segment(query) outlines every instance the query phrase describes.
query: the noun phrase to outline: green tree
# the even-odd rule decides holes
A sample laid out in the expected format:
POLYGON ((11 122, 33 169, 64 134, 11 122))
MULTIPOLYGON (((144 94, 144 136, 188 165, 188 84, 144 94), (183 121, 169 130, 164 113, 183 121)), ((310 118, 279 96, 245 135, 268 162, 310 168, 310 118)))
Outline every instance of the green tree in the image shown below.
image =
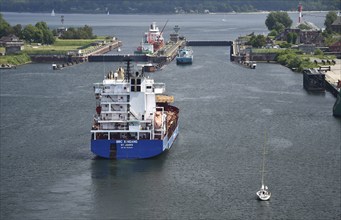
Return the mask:
POLYGON ((24 39, 28 42, 30 43, 34 42, 38 42, 37 36, 38 38, 39 34, 38 32, 40 32, 38 28, 30 24, 28 25, 23 29, 22 33, 23 39, 24 39))
POLYGON ((40 21, 42 22, 38 22, 35 24, 35 28, 36 27, 41 30, 48 30, 48 26, 47 26, 46 22, 40 21))
POLYGON ((335 13, 337 12, 331 11, 327 13, 324 24, 326 28, 326 31, 330 33, 332 32, 331 26, 333 22, 337 19, 337 14, 335 13))
POLYGON ((297 33, 291 32, 287 34, 287 42, 290 43, 295 44, 297 39, 297 33))
POLYGON ((290 48, 292 46, 291 43, 286 42, 282 42, 278 45, 282 48, 290 48))
POLYGON ((43 34, 42 43, 45 44, 53 44, 55 41, 54 35, 53 35, 52 31, 48 30, 43 30, 43 32, 42 30, 43 34))
POLYGON ((314 55, 323 55, 324 54, 322 50, 318 49, 317 49, 314 51, 314 55))
POLYGON ((6 36, 12 33, 13 33, 13 29, 10 25, 3 17, 1 13, 0 14, 0 38, 4 36, 6 36))
POLYGON ((66 39, 93 39, 97 37, 92 33, 92 28, 89 26, 85 25, 84 27, 74 28, 68 28, 68 30, 62 34, 61 38, 66 39))
POLYGON ((252 45, 252 47, 258 48, 262 47, 266 45, 266 39, 264 35, 256 35, 258 36, 252 35, 248 43, 248 44, 252 45))
POLYGON ((279 33, 283 32, 285 30, 285 26, 281 23, 280 22, 276 22, 274 26, 274 29, 272 30, 275 30, 279 33))
POLYGON ((37 22, 35 26, 39 31, 39 36, 37 36, 37 41, 44 44, 53 44, 55 40, 55 39, 52 32, 48 27, 46 23, 41 21, 42 22, 37 22))
POLYGON ((17 37, 22 38, 22 25, 20 24, 16 24, 18 25, 13 26, 13 32, 17 37))
POLYGON ((34 26, 30 24, 25 27, 24 28, 21 33, 23 39, 30 43, 34 42, 35 43, 49 44, 53 44, 55 40, 51 30, 50 30, 45 22, 37 22, 35 26, 34 26))
POLYGON ((325 45, 328 46, 329 46, 339 41, 340 40, 336 37, 332 37, 334 36, 332 34, 328 34, 325 32, 327 31, 323 32, 324 40, 325 45))
POLYGON ((268 35, 269 36, 277 36, 278 34, 278 33, 274 28, 273 31, 272 29, 268 35))
POLYGON ((298 28, 302 30, 308 30, 312 29, 309 25, 302 23, 299 25, 298 24, 298 28))
POLYGON ((292 38, 292 43, 295 44, 296 44, 297 38, 298 37, 297 33, 293 33, 292 38))
POLYGON ((288 28, 292 25, 292 21, 287 12, 270 12, 267 17, 265 21, 266 27, 267 25, 268 30, 272 30, 274 29, 279 32, 283 31, 285 29, 283 28, 288 28))

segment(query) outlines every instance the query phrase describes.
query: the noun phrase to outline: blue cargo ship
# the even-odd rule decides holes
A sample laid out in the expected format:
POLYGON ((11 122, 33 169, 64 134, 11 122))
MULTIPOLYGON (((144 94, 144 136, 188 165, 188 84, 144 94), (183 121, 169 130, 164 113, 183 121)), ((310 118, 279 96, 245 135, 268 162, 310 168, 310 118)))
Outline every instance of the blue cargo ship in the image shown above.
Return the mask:
POLYGON ((174 100, 173 96, 165 95, 165 83, 156 83, 151 77, 146 77, 143 71, 131 73, 130 60, 128 60, 126 69, 121 67, 115 72, 109 72, 102 83, 95 83, 94 86, 96 101, 96 113, 91 131, 92 135, 91 140, 91 150, 94 154, 104 158, 115 159, 138 159, 154 157, 171 148, 179 132, 178 124, 179 110, 176 106, 170 105, 174 100))
POLYGON ((176 58, 176 63, 179 64, 192 64, 193 60, 193 52, 191 48, 187 47, 183 48, 178 50, 178 54, 176 58))

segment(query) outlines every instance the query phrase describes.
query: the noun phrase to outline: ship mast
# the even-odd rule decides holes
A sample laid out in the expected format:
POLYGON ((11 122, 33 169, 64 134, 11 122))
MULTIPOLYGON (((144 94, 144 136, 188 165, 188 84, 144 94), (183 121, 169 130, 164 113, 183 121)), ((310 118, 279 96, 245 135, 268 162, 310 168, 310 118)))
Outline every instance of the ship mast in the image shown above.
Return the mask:
POLYGON ((262 188, 264 187, 264 180, 265 166, 265 162, 266 146, 266 133, 264 134, 264 138, 263 153, 263 158, 262 165, 262 169, 261 173, 262 171, 262 176, 261 180, 262 188))
POLYGON ((167 20, 161 31, 159 36, 157 37, 157 41, 159 41, 160 37, 161 37, 166 26, 169 20, 167 20))

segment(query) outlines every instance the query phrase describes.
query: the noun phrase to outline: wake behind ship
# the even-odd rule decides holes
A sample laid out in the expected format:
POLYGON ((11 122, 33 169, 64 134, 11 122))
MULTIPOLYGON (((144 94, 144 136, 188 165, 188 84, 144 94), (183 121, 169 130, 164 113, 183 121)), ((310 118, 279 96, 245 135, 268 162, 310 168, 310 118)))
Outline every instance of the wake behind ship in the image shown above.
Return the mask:
POLYGON ((153 79, 145 76, 143 72, 139 72, 131 73, 130 60, 128 60, 126 69, 120 68, 115 72, 109 72, 102 83, 95 83, 94 87, 96 99, 96 113, 94 116, 94 122, 91 131, 91 150, 94 154, 104 158, 117 159, 137 159, 154 157, 171 148, 178 134, 178 121, 179 109, 169 104, 175 99, 171 96, 164 95, 165 91, 165 83, 155 83, 153 79))

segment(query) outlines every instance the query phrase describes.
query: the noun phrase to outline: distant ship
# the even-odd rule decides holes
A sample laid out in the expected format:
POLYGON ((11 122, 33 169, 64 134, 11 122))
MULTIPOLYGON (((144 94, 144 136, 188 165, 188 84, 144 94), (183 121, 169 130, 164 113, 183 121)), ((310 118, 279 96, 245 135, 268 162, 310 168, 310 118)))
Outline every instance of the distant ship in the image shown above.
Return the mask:
POLYGON ((176 63, 179 64, 192 64, 193 60, 193 53, 192 49, 188 47, 183 47, 185 48, 182 48, 178 50, 178 54, 176 58, 176 63))
POLYGON ((151 24, 149 29, 148 32, 145 32, 140 46, 133 52, 136 54, 150 54, 155 52, 162 48, 164 45, 164 39, 162 35, 163 33, 163 31, 168 21, 167 21, 160 33, 158 26, 157 28, 156 23, 157 22, 154 22, 151 24))
POLYGON ((51 13, 51 16, 55 16, 54 8, 51 13))
POLYGON ((104 158, 117 159, 138 159, 154 157, 171 148, 178 134, 178 125, 179 109, 171 104, 174 100, 173 96, 169 96, 165 95, 165 83, 157 83, 151 78, 145 76, 143 71, 139 72, 131 73, 130 60, 127 60, 127 65, 126 69, 120 68, 115 72, 109 72, 102 83, 98 83, 94 84, 95 95, 96 99, 96 112, 91 132, 91 150, 94 154, 104 158))
POLYGON ((136 50, 135 49, 134 54, 153 54, 154 52, 154 48, 153 44, 150 44, 143 39, 141 42, 140 46, 138 46, 136 50))

